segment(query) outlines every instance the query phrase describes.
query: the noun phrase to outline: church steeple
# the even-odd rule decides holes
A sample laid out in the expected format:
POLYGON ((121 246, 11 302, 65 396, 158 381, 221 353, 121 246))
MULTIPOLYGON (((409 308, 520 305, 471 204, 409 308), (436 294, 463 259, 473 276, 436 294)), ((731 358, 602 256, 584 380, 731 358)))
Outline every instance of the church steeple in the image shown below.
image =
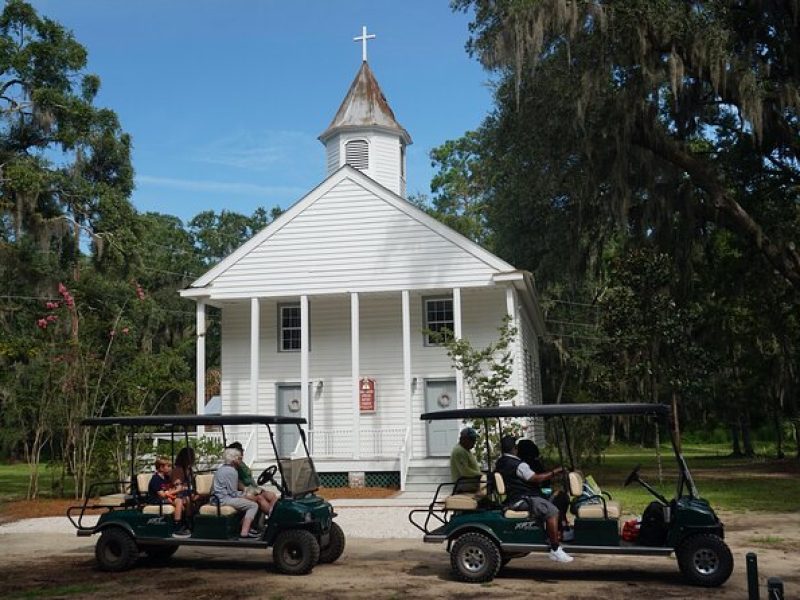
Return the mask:
MULTIPOLYGON (((401 196, 405 196, 405 149, 412 141, 410 135, 397 121, 366 60, 362 60, 360 68, 336 114, 327 129, 318 137, 326 147, 328 175, 345 164, 353 166, 401 196)), ((365 27, 361 37, 355 38, 364 44, 362 58, 366 58, 366 40, 373 36, 367 36, 365 27)))

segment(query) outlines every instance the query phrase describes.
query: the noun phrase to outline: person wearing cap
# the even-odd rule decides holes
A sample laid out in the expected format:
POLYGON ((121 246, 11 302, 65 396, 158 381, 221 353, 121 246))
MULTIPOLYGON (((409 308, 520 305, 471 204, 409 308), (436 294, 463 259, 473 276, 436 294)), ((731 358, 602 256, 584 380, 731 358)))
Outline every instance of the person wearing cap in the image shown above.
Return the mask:
POLYGON ((474 492, 478 491, 480 478, 482 473, 475 457, 471 451, 475 445, 478 437, 477 431, 470 427, 466 427, 460 431, 459 441, 453 449, 450 458, 450 466, 452 481, 456 482, 455 492, 474 492))
POLYGON ((512 436, 504 436, 501 440, 501 447, 502 455, 495 464, 495 471, 501 474, 505 485, 507 497, 507 506, 514 510, 528 510, 531 517, 543 522, 550 542, 550 559, 557 562, 572 562, 573 558, 564 551, 560 544, 559 537, 559 509, 553 504, 541 496, 539 485, 544 481, 551 479, 563 470, 562 467, 539 473, 534 472, 529 465, 519 458, 516 438, 512 436))

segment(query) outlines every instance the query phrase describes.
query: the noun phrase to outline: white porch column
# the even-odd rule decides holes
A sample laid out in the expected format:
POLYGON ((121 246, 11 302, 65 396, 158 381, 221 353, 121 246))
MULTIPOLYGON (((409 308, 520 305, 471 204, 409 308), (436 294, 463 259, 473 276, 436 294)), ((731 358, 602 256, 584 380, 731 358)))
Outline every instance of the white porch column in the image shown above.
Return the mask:
POLYGON ((523 390, 521 386, 522 381, 521 374, 524 370, 524 365, 520 365, 521 357, 519 351, 520 346, 519 342, 521 331, 517 306, 517 297, 516 290, 513 285, 506 286, 506 297, 507 313, 510 318, 510 325, 516 328, 517 332, 513 339, 511 348, 510 349, 513 360, 513 372, 509 382, 519 393, 518 399, 522 398, 523 390))
MULTIPOLYGON (((460 288, 453 288, 452 292, 453 298, 453 309, 454 329, 453 334, 456 339, 462 339, 462 321, 461 298, 461 292, 460 288)), ((456 395, 458 408, 465 408, 464 380, 462 370, 456 370, 456 395)))
MULTIPOLYGON (((206 372, 206 357, 205 348, 206 322, 205 301, 199 298, 196 305, 196 411, 198 415, 204 415, 206 388, 205 390, 206 372)), ((201 437, 204 433, 204 426, 197 426, 197 435, 201 437)))
POLYGON ((260 304, 258 298, 251 298, 250 351, 250 385, 249 396, 250 400, 249 407, 250 412, 254 414, 258 413, 257 402, 258 398, 259 376, 260 348, 260 304))
POLYGON ((309 424, 305 427, 308 431, 311 421, 309 395, 309 309, 308 295, 300 295, 301 336, 300 371, 301 399, 301 415, 305 417, 309 424))
POLYGON ((413 404, 411 384, 411 335, 409 290, 403 290, 401 295, 402 305, 402 348, 403 354, 404 398, 408 402, 407 419, 407 430, 411 431, 413 424, 413 404))
POLYGON ((350 296, 351 300, 351 358, 353 425, 353 459, 360 459, 360 410, 359 395, 360 391, 359 387, 360 367, 360 321, 359 297, 357 292, 351 292, 350 296))

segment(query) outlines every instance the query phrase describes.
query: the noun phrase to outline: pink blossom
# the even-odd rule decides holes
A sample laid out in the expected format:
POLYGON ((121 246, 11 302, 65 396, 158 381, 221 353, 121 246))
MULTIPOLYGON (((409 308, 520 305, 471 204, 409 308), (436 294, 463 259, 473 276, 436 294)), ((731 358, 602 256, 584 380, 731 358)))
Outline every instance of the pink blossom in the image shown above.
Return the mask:
POLYGON ((51 314, 46 317, 47 322, 53 322, 57 320, 59 318, 55 315, 53 315, 51 314))
POLYGON ((49 310, 55 310, 59 308, 60 306, 58 302, 47 302, 45 307, 49 310))
POLYGON ((127 335, 129 333, 129 329, 128 327, 124 327, 122 330, 122 333, 127 335))
POLYGON ((143 289, 140 284, 136 283, 136 292, 137 298, 142 302, 145 298, 145 293, 143 289))
POLYGON ((74 307, 74 299, 67 288, 62 284, 64 283, 59 283, 58 290, 60 295, 64 298, 65 304, 69 307, 74 307))
POLYGON ((38 327, 42 329, 46 329, 47 328, 48 320, 44 318, 40 318, 42 319, 38 319, 36 323, 38 327))
POLYGON ((109 334, 111 336, 109 337, 114 337, 116 334, 115 330, 111 330, 109 334))

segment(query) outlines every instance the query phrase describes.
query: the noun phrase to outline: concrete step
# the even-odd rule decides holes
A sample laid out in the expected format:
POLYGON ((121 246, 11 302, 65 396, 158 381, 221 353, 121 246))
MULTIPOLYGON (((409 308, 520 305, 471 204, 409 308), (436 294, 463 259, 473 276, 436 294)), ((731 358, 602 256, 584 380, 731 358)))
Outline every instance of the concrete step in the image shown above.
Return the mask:
POLYGON ((450 477, 450 470, 449 466, 439 467, 441 466, 426 466, 424 467, 415 467, 409 468, 407 475, 409 476, 416 475, 426 475, 445 476, 450 477))
POLYGON ((414 474, 413 476, 409 474, 406 479, 407 483, 429 484, 433 484, 437 485, 441 483, 451 481, 450 473, 449 472, 445 474, 414 474))

